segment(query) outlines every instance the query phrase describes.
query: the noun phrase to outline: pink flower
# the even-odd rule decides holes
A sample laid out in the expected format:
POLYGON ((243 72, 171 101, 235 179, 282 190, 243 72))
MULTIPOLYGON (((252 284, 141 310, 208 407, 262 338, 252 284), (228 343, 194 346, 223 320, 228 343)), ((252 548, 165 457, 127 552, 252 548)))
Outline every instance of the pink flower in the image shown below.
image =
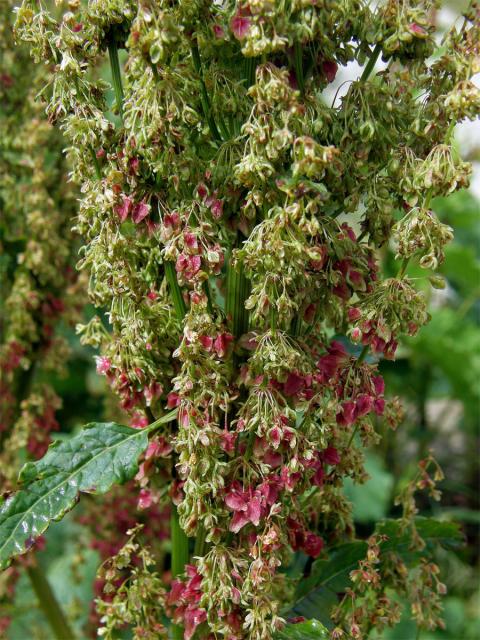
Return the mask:
POLYGON ((320 554, 323 548, 324 544, 323 539, 313 533, 310 532, 305 535, 305 541, 303 545, 303 548, 306 554, 316 559, 320 554))
POLYGON ((338 65, 334 61, 326 60, 322 62, 322 70, 328 81, 330 83, 334 81, 338 69, 338 65))
POLYGON ((167 596, 166 601, 167 605, 171 606, 172 605, 176 605, 180 603, 185 587, 182 581, 178 579, 174 579, 171 584, 171 589, 167 596))
POLYGON ((162 457, 166 457, 172 452, 172 447, 166 440, 163 436, 159 436, 150 441, 145 454, 145 459, 148 460, 154 458, 162 457))
POLYGON ((199 337, 199 341, 202 346, 203 346, 205 350, 210 351, 212 350, 213 345, 214 341, 212 337, 204 335, 199 337))
POLYGON ((150 206, 146 203, 142 201, 134 207, 132 214, 132 219, 135 224, 139 223, 149 214, 150 210, 150 206))
POLYGON ((110 359, 106 357, 102 356, 97 356, 96 359, 96 370, 98 374, 105 375, 108 373, 112 365, 110 359))
POLYGON ((197 627, 201 624, 206 621, 206 610, 195 607, 188 607, 185 613, 184 618, 185 623, 184 640, 191 640, 191 639, 195 633, 197 627))
POLYGON ((374 386, 376 394, 379 396, 383 395, 385 390, 385 385, 384 380, 382 376, 374 376, 372 379, 374 386))
POLYGON ((128 162, 129 166, 129 171, 130 175, 135 175, 138 171, 140 163, 139 159, 136 157, 131 157, 128 162))
POLYGON ((197 194, 201 200, 203 200, 207 197, 208 193, 208 190, 205 184, 201 183, 197 186, 197 194))
POLYGON ((372 410, 373 406, 374 398, 367 394, 362 394, 356 399, 355 408, 355 417, 357 418, 362 417, 368 414, 372 410))
POLYGON ((221 218, 223 214, 223 201, 221 200, 215 199, 210 208, 212 215, 217 219, 221 218))
POLYGON ((250 28, 250 19, 247 17, 243 17, 238 13, 231 19, 230 26, 235 38, 241 40, 245 38, 250 28))
POLYGON ((228 350, 229 346, 233 341, 233 336, 229 333, 224 333, 218 335, 214 342, 214 348, 219 358, 221 358, 225 356, 228 350))
POLYGON ((305 385, 304 379, 295 372, 289 372, 287 379, 283 386, 283 391, 286 396, 289 397, 296 395, 300 391, 302 390, 305 385))
POLYGON ((350 307, 348 310, 348 318, 350 322, 353 322, 357 320, 361 317, 361 310, 355 307, 350 307))
POLYGON ((223 450, 227 453, 232 453, 235 449, 235 444, 238 437, 236 433, 232 433, 227 431, 223 431, 220 436, 220 445, 223 450))
POLYGON ((347 401, 342 403, 341 410, 337 413, 336 418, 337 424, 344 426, 348 426, 354 423, 355 416, 355 403, 351 401, 347 401))
POLYGON ((235 513, 230 523, 229 530, 237 534, 244 526, 250 522, 257 527, 264 512, 262 504, 262 492, 258 490, 254 492, 250 489, 247 491, 244 490, 238 481, 234 481, 225 497, 225 504, 235 513))
POLYGON ((124 196, 121 205, 116 205, 115 210, 119 218, 122 223, 126 220, 131 210, 133 202, 130 197, 124 196))
POLYGON ((325 474, 324 470, 322 466, 319 466, 316 471, 312 479, 312 484, 315 486, 321 487, 323 485, 323 481, 325 476, 325 474))
POLYGON ((186 247, 189 251, 189 253, 197 253, 199 248, 197 236, 191 232, 185 232, 183 236, 185 245, 186 247))
POLYGON ((167 406, 170 410, 171 409, 178 407, 180 404, 180 396, 176 393, 174 392, 170 392, 167 397, 167 406))
POLYGON ((374 402, 374 410, 377 415, 383 415, 385 408, 385 400, 382 398, 377 398, 374 402))
POLYGON ((153 500, 153 496, 151 492, 147 489, 141 489, 139 495, 138 504, 138 508, 141 509, 145 509, 149 508, 152 504, 153 500))
POLYGON ((328 447, 321 452, 322 459, 324 460, 326 464, 333 465, 339 464, 340 458, 337 450, 333 447, 328 447))
POLYGON ((428 34, 426 30, 422 27, 419 25, 415 23, 411 23, 408 27, 409 31, 416 35, 417 36, 422 37, 426 37, 428 34))
POLYGON ((361 341, 363 335, 361 331, 358 327, 356 327, 351 330, 350 336, 353 343, 358 343, 361 341))
POLYGON ((213 27, 214 34, 217 39, 221 39, 225 37, 225 33, 223 27, 220 25, 215 24, 213 27))
POLYGON ((144 389, 144 396, 149 406, 153 400, 159 397, 163 392, 163 387, 158 383, 154 381, 149 386, 144 389))
POLYGON ((145 414, 142 412, 136 411, 138 412, 135 412, 132 418, 130 423, 132 427, 142 429, 147 426, 148 426, 149 422, 149 421, 145 414))

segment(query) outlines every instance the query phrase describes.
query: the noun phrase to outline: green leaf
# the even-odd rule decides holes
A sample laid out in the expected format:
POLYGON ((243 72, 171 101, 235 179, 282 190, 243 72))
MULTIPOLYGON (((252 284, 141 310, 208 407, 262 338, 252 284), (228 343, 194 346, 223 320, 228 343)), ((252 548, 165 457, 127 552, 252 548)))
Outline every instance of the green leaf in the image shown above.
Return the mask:
MULTIPOLYGON (((327 627, 331 629, 330 611, 339 601, 338 597, 350 584, 350 572, 358 567, 358 562, 366 557, 367 543, 363 541, 355 541, 340 546, 333 550, 328 559, 315 561, 312 567, 312 574, 298 585, 296 594, 297 600, 289 612, 289 615, 316 618, 327 627)), ((419 517, 415 521, 418 532, 426 543, 428 551, 438 544, 447 548, 453 548, 461 544, 462 536, 456 523, 438 521, 419 517)), ((386 520, 378 525, 376 531, 389 537, 381 546, 382 553, 395 552, 406 564, 415 565, 425 553, 410 551, 411 537, 408 532, 400 533, 398 520, 386 520)))
POLYGON ((344 490, 345 496, 353 503, 353 516, 355 521, 360 523, 377 522, 386 516, 391 500, 391 494, 393 487, 394 480, 392 475, 386 471, 383 463, 377 455, 369 453, 366 457, 365 469, 369 476, 367 482, 362 485, 355 484, 350 478, 345 479, 344 490))
POLYGON ((288 624, 279 632, 275 636, 275 640, 328 640, 329 636, 328 630, 317 620, 313 619, 295 624, 288 624))
POLYGON ((28 550, 36 538, 46 530, 51 522, 60 519, 78 502, 80 492, 101 494, 107 492, 114 483, 122 484, 134 477, 138 469, 138 458, 148 445, 148 434, 154 427, 174 419, 177 412, 173 411, 161 418, 145 429, 135 429, 114 423, 92 423, 76 436, 68 440, 53 443, 42 460, 25 464, 18 479, 23 485, 21 490, 4 500, 0 506, 0 569, 5 568, 13 556, 21 554, 28 550))

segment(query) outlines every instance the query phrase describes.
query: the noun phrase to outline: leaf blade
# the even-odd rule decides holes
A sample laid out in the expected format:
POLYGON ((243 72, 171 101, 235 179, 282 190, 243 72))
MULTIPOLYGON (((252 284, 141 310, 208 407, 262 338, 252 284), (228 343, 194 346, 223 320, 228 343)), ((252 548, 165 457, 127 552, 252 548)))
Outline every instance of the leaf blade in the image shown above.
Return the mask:
POLYGON ((25 485, 21 490, 4 500, 0 507, 0 568, 6 568, 13 556, 26 552, 35 539, 44 532, 52 521, 58 520, 75 505, 81 493, 106 493, 114 483, 121 484, 132 478, 138 470, 138 458, 148 445, 148 434, 152 428, 175 417, 173 411, 145 429, 140 430, 113 423, 91 423, 74 438, 61 442, 55 442, 40 461, 25 464, 20 474, 20 481, 25 485))

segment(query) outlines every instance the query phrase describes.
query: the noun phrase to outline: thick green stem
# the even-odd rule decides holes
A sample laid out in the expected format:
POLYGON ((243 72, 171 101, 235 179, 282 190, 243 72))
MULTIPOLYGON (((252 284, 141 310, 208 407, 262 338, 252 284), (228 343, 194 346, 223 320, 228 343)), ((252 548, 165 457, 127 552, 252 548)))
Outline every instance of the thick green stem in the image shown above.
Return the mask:
POLYGON ((124 97, 121 76, 118 54, 118 50, 117 43, 114 37, 111 37, 108 43, 108 49, 113 83, 117 108, 120 116, 123 122, 123 103, 124 97))
POLYGON ((253 57, 248 57, 250 58, 245 58, 244 66, 244 70, 247 88, 254 84, 255 80, 255 73, 257 62, 257 58, 253 57))
POLYGON ((180 288, 178 284, 175 267, 171 261, 165 261, 164 265, 165 275, 169 288, 176 314, 179 321, 182 322, 186 314, 187 308, 180 288))
POLYGON ((381 52, 381 45, 379 42, 375 47, 370 57, 366 66, 365 67, 360 79, 363 82, 367 80, 371 73, 376 63, 381 52))
POLYGON ((396 277, 399 279, 403 278, 406 272, 409 262, 410 258, 404 258, 401 266, 398 272, 396 277))
POLYGON ((226 314, 230 329, 236 340, 248 330, 248 312, 245 306, 245 301, 248 296, 249 284, 244 274, 242 265, 239 264, 234 267, 231 260, 228 266, 227 277, 226 314))
POLYGON ((212 114, 212 110, 209 97, 206 88, 203 77, 202 67, 200 55, 196 40, 193 40, 191 47, 191 51, 193 64, 200 81, 200 97, 203 113, 213 137, 217 142, 221 142, 221 137, 212 114))
POLYGON ((367 355, 369 349, 369 345, 365 345, 362 350, 356 362, 357 366, 363 363, 364 360, 367 355))
POLYGON ((40 567, 36 566, 27 568, 27 572, 41 608, 42 609, 57 640, 74 640, 75 636, 58 602, 48 581, 40 567))
POLYGON ((196 557, 202 557, 205 553, 206 530, 203 525, 199 525, 197 535, 195 540, 194 555, 196 557))
MULTIPOLYGON (((185 566, 189 561, 189 552, 188 539, 180 525, 177 509, 172 502, 171 521, 171 545, 172 549, 171 556, 171 563, 172 579, 182 574, 185 570, 185 566)), ((180 625, 172 625, 173 636, 174 640, 183 640, 183 627, 180 625)))
MULTIPOLYGON (((171 557, 172 577, 174 578, 185 571, 185 566, 189 561, 189 546, 188 539, 179 522, 178 512, 176 507, 172 502, 171 509, 171 557)), ((172 262, 166 261, 164 265, 165 274, 177 317, 180 323, 183 323, 187 310, 186 306, 177 278, 175 268, 172 262)), ((172 631, 174 640, 183 640, 183 627, 179 625, 172 625, 172 631)), ((175 458, 172 464, 175 465, 175 458)))
POLYGON ((292 336, 297 337, 300 335, 302 326, 302 318, 300 313, 298 313, 293 319, 291 326, 291 332, 292 336))

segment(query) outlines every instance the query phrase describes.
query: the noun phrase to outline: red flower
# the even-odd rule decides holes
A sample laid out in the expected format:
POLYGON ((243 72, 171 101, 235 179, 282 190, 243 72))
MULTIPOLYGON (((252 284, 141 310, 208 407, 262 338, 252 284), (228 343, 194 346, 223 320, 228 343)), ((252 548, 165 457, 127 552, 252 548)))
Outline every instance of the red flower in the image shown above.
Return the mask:
POLYGON ((288 376, 286 381, 283 386, 283 391, 286 397, 290 397, 295 395, 302 390, 305 385, 304 379, 295 372, 291 372, 288 376))
POLYGON ((322 70, 328 81, 330 83, 334 81, 338 69, 338 65, 334 61, 326 60, 322 62, 322 70))
POLYGON ((306 534, 304 543, 303 548, 306 554, 316 559, 320 554, 323 548, 324 544, 323 539, 313 533, 310 532, 306 534))
POLYGON ((340 463, 340 458, 337 450, 333 447, 328 447, 323 451, 321 452, 321 456, 325 463, 333 466, 340 463))
POLYGON ((133 202, 131 198, 125 195, 121 204, 115 207, 115 211, 119 218, 122 223, 125 221, 131 211, 133 202))
POLYGON ((135 224, 137 224, 143 220, 150 212, 150 206, 146 203, 142 201, 134 207, 132 214, 132 219, 135 224))
POLYGON ((232 19, 230 25, 232 31, 235 37, 239 40, 241 40, 245 38, 250 28, 250 18, 241 16, 237 13, 232 19))
POLYGON ((348 426, 354 423, 355 417, 355 403, 351 401, 347 401, 342 403, 341 410, 337 413, 336 418, 337 424, 344 426, 348 426))

